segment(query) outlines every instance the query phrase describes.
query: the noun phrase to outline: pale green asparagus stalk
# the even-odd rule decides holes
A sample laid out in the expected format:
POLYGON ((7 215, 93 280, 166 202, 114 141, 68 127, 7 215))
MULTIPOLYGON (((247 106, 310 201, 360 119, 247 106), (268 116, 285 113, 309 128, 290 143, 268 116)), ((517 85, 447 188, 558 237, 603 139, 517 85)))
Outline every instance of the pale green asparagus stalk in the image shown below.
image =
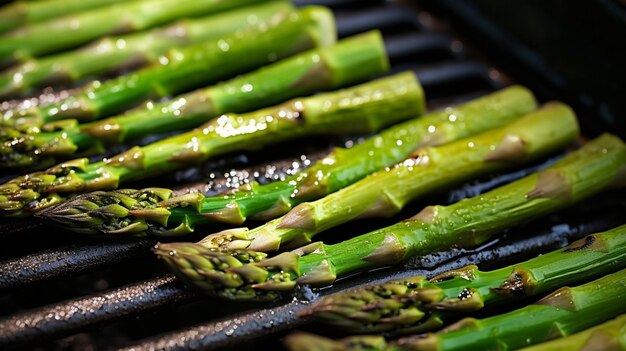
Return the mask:
MULTIPOLYGON (((61 164, 47 170, 16 178, 0 186, 0 203, 4 214, 35 212, 60 201, 71 193, 100 190, 116 189, 122 182, 150 177, 198 163, 211 157, 238 150, 258 149, 266 145, 307 135, 335 133, 355 133, 377 130, 391 123, 414 116, 422 107, 421 92, 413 75, 409 75, 408 79, 413 85, 413 89, 407 89, 409 84, 394 84, 399 81, 407 82, 407 75, 370 82, 341 91, 312 98, 291 100, 276 106, 241 115, 227 114, 210 121, 198 129, 169 138, 141 147, 135 147, 112 158, 90 163, 88 159, 79 159, 61 164), (362 109, 357 113, 351 113, 355 109, 362 109)), ((368 71, 354 70, 352 78, 357 79, 359 75, 368 71)), ((316 82, 314 86, 332 85, 336 82, 316 82)), ((273 80, 271 89, 280 85, 273 80)), ((293 89, 293 85, 287 84, 292 87, 291 93, 305 88, 293 89)), ((220 96, 208 95, 209 100, 220 96)))
POLYGON ((283 216, 251 230, 245 228, 231 229, 208 236, 202 240, 203 246, 227 249, 247 249, 266 252, 303 245, 310 242, 316 234, 355 219, 393 216, 409 203, 419 197, 473 178, 543 156, 561 149, 577 139, 579 130, 575 115, 569 107, 560 103, 551 103, 509 125, 446 145, 421 149, 402 162, 390 168, 379 171, 358 182, 316 201, 302 203, 283 216))
MULTIPOLYGON (((546 169, 473 198, 466 199, 448 206, 428 206, 416 215, 399 223, 332 245, 316 242, 295 250, 266 259, 267 254, 251 250, 222 250, 206 247, 199 243, 171 243, 158 245, 154 250, 182 280, 208 293, 228 298, 257 299, 276 298, 279 291, 291 290, 298 284, 325 286, 346 275, 403 262, 410 258, 456 247, 474 247, 502 230, 549 214, 585 199, 609 187, 622 183, 626 165, 626 145, 617 137, 605 133, 546 169)), ((506 146, 507 154, 520 148, 506 146)))
MULTIPOLYGON (((290 351, 343 351, 417 351, 512 350, 573 334, 626 312, 626 304, 622 303, 626 295, 626 270, 622 270, 586 284, 574 287, 563 287, 535 303, 510 312, 483 319, 466 318, 437 333, 411 336, 388 342, 383 337, 371 336, 353 336, 340 341, 334 341, 308 334, 296 334, 287 338, 286 343, 290 351)), ((597 340, 592 346, 597 347, 588 350, 604 350, 613 343, 605 340, 597 340)), ((552 350, 574 350, 567 348, 547 349, 552 350)))
MULTIPOLYGON (((12 96, 28 94, 35 88, 58 84, 77 83, 87 78, 100 77, 157 63, 170 48, 187 46, 227 35, 243 28, 265 22, 280 13, 290 13, 294 11, 292 5, 287 1, 280 0, 237 9, 196 19, 184 19, 167 26, 153 29, 149 31, 103 38, 79 49, 39 58, 32 58, 0 74, 0 96, 12 96)), ((44 2, 55 2, 68 0, 49 0, 44 2)), ((76 0, 81 3, 85 0, 76 0)))
POLYGON ((139 235, 178 235, 193 231, 197 225, 219 221, 238 226, 247 219, 266 220, 276 218, 302 202, 317 199, 350 185, 371 173, 401 161, 423 146, 444 144, 477 134, 483 131, 503 126, 536 109, 536 102, 531 92, 525 88, 513 86, 454 107, 449 107, 394 126, 348 149, 338 148, 307 169, 283 180, 264 185, 248 184, 231 193, 208 197, 198 194, 173 197, 173 191, 166 189, 151 189, 98 192, 80 195, 65 203, 40 214, 56 221, 62 225, 85 234, 104 234, 117 233, 128 226, 147 229, 135 232, 139 235), (113 204, 118 205, 118 211, 103 213, 102 208, 113 204), (159 220, 147 215, 160 210, 159 220))
POLYGON ((34 57, 41 56, 75 47, 96 39, 105 35, 127 33, 143 30, 170 22, 179 18, 192 17, 198 17, 259 2, 264 0, 178 0, 174 3, 170 0, 135 0, 122 2, 109 6, 101 7, 22 27, 0 38, 0 66, 5 66, 34 57))
POLYGON ((0 8, 0 33, 12 30, 24 25, 32 24, 71 14, 124 2, 129 2, 134 0, 51 0, 31 1, 17 0, 0 8))
MULTIPOLYGON (((42 130, 68 129, 77 122, 85 122, 122 112, 148 99, 168 97, 229 78, 312 48, 325 47, 335 42, 336 34, 333 14, 327 8, 311 6, 296 12, 286 13, 280 12, 266 22, 261 22, 247 27, 218 39, 214 38, 188 47, 169 50, 168 55, 159 60, 159 64, 147 67, 138 71, 103 82, 95 81, 75 91, 68 97, 56 103, 17 111, 9 111, 5 113, 1 122, 5 125, 28 131, 29 135, 37 134, 42 130)), ((371 45, 380 45, 381 40, 369 35, 371 45)), ((364 42, 359 48, 370 49, 364 42)), ((372 69, 376 69, 381 65, 374 65, 372 69)))
POLYGON ((579 284, 626 267, 626 224, 605 232, 593 234, 574 242, 566 247, 517 264, 491 271, 481 271, 473 265, 441 274, 429 280, 425 276, 412 277, 334 294, 315 303, 300 314, 312 316, 321 321, 354 333, 390 332, 415 334, 436 329, 442 326, 444 322, 469 312, 515 302, 521 298, 544 294, 555 290, 564 285, 579 284))
POLYGON ((611 351, 626 351, 626 314, 623 314, 612 320, 569 336, 567 336, 521 349, 520 351, 559 351, 563 350, 574 351, 598 351, 602 350, 611 351))

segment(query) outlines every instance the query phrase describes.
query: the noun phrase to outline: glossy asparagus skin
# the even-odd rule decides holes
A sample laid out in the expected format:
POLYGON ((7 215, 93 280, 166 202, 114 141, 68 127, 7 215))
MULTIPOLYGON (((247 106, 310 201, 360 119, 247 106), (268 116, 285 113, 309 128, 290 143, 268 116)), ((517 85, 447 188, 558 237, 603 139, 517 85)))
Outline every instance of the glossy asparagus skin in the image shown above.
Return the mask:
POLYGON ((26 166, 42 159, 58 158, 66 159, 75 154, 100 152, 107 145, 137 139, 146 135, 196 127, 212 118, 228 112, 240 113, 278 103, 290 98, 308 95, 317 91, 331 89, 361 81, 387 70, 388 64, 382 38, 378 32, 372 32, 346 39, 332 46, 308 51, 222 83, 179 96, 170 101, 153 105, 99 121, 70 126, 59 132, 23 135, 19 133, 0 144, 0 164, 7 166, 26 166), (353 52, 360 52, 359 58, 353 58, 353 52), (326 70, 325 74, 316 74, 321 70, 326 70), (361 65, 368 65, 364 70, 361 65))
POLYGON ((204 246, 228 249, 249 249, 257 251, 268 252, 291 247, 296 247, 309 243, 316 234, 355 219, 393 216, 409 203, 419 197, 494 171, 501 170, 560 150, 577 139, 579 130, 575 115, 568 106, 555 101, 509 125, 438 147, 429 147, 418 150, 410 157, 392 167, 378 171, 364 179, 316 201, 302 203, 283 216, 251 230, 244 228, 228 230, 208 236, 202 240, 204 246))
POLYGON ((428 279, 422 276, 392 281, 351 291, 341 292, 320 300, 301 313, 353 333, 391 332, 415 334, 436 329, 442 326, 444 321, 464 313, 513 302, 520 298, 545 294, 566 285, 579 284, 626 267, 626 224, 604 232, 590 235, 565 247, 523 262, 499 269, 485 272, 472 265, 428 279))
POLYGON ((510 350, 573 334, 626 312, 626 305, 622 302, 626 295, 626 270, 621 270, 586 284, 574 287, 563 287, 535 303, 511 312, 482 319, 466 318, 437 333, 402 338, 392 342, 386 342, 383 337, 369 336, 354 336, 338 342, 306 334, 294 335, 288 338, 286 343, 291 351, 318 350, 373 350, 390 351, 413 350, 436 351, 473 350, 510 350))
MULTIPOLYGON (((194 130, 141 147, 135 147, 112 158, 93 163, 84 158, 57 165, 43 172, 32 173, 12 180, 0 186, 0 203, 4 214, 17 214, 23 210, 36 212, 63 199, 69 193, 115 189, 123 182, 152 176, 184 167, 227 152, 260 148, 268 144, 313 134, 328 133, 355 133, 374 130, 411 116, 387 114, 391 102, 404 108, 409 104, 419 104, 405 91, 383 91, 385 80, 371 82, 326 96, 322 106, 317 99, 304 100, 294 99, 276 106, 241 115, 235 114, 225 114, 194 130), (362 113, 352 114, 350 110, 361 103, 344 104, 345 100, 357 97, 374 94, 386 103, 363 104, 362 113), (408 94, 410 99, 404 99, 408 94)), ((301 87, 295 89, 290 79, 285 86, 291 87, 290 94, 317 87, 329 86, 346 81, 314 82, 308 83, 309 88, 301 87)), ((353 69, 351 79, 361 79, 370 71, 353 69)), ((259 89, 259 94, 279 86, 275 80, 267 90, 259 89)), ((337 58, 328 52, 327 58, 337 58)), ((293 79, 298 82, 298 71, 293 79)))
POLYGON ((556 351, 560 350, 577 351, 606 350, 611 350, 622 351, 626 350, 626 314, 623 314, 614 319, 572 335, 556 339, 525 348, 520 351, 556 351))
MULTIPOLYGON (((449 107, 394 126, 348 149, 338 148, 306 170, 280 181, 265 185, 249 184, 231 193, 210 197, 196 194, 173 198, 173 192, 165 189, 124 190, 120 192, 102 192, 80 195, 61 206, 46 212, 46 216, 69 228, 79 228, 79 232, 93 234, 107 234, 130 225, 148 227, 137 234, 170 235, 179 235, 193 230, 197 224, 219 221, 231 224, 240 224, 250 217, 259 220, 271 219, 282 215, 301 202, 316 199, 345 187, 376 171, 401 161, 422 146, 443 144, 464 138, 492 128, 503 126, 536 109, 536 102, 531 92, 521 86, 513 86, 454 107, 449 107), (100 207, 114 203, 122 208, 117 212, 102 217, 100 207), (159 220, 147 215, 159 210, 159 220)), ((415 112, 423 112, 422 98, 416 97, 415 112)), ((421 96, 423 92, 413 89, 415 94, 421 96)))
MULTIPOLYGON (((0 134, 0 166, 11 167, 37 166, 43 158, 48 164, 74 156, 102 153, 107 145, 130 141, 154 133, 161 133, 195 127, 211 118, 227 112, 244 112, 293 97, 295 93, 309 94, 315 91, 314 87, 295 89, 289 85, 295 78, 303 75, 295 69, 311 72, 314 68, 308 60, 321 54, 324 50, 311 50, 217 85, 179 96, 169 101, 157 104, 149 104, 145 107, 103 120, 79 124, 74 120, 64 120, 50 125, 64 124, 59 131, 43 132, 38 129, 24 132, 6 126, 0 134), (286 79, 278 83, 261 80, 267 78, 268 73, 283 75, 286 79), (262 89, 269 86, 269 92, 262 89)), ((362 37, 344 40, 341 44, 330 47, 328 56, 340 56, 342 51, 354 47, 370 54, 362 59, 368 64, 368 59, 375 59, 384 54, 380 37, 373 33, 362 37)), ((290 33, 291 24, 301 24, 292 29, 306 36, 306 26, 301 26, 304 18, 317 18, 332 21, 332 15, 323 9, 313 7, 302 10, 302 15, 296 17, 296 23, 279 21, 288 26, 278 25, 275 29, 285 29, 290 33)), ((262 24, 253 29, 261 31, 258 36, 249 38, 260 46, 257 54, 272 52, 270 47, 262 47, 265 40, 270 41, 277 37, 271 30, 265 30, 262 24)), ((106 94, 108 87, 100 97, 94 97, 94 101, 104 101, 106 105, 115 105, 116 94, 126 99, 122 91, 106 94)), ((186 67, 179 73, 171 66, 172 75, 161 80, 164 84, 193 71, 198 71, 193 67, 186 67)), ((338 74, 344 69, 354 69, 340 64, 330 68, 332 74, 338 74)), ((39 124, 40 116, 24 118, 26 125, 39 124)), ((217 61, 226 61, 229 56, 220 54, 222 49, 218 49, 217 61)), ((334 32, 331 25, 319 25, 324 31, 334 32)), ((376 61, 366 74, 382 67, 376 61)), ((158 81, 147 82, 147 88, 158 87, 158 81)), ((141 70, 137 75, 149 78, 151 74, 143 74, 141 70)), ((131 90, 144 91, 133 84, 131 90)), ((240 48, 244 50, 255 50, 254 47, 240 48)), ((120 77, 124 81, 133 81, 127 77, 120 77)), ((229 53, 236 54, 236 50, 228 50, 229 53)), ((260 63, 267 58, 258 57, 260 63)), ((254 62, 253 57, 245 62, 254 62)), ((201 70, 210 69, 202 66, 201 70)), ((208 51, 200 56, 205 57, 208 51)))
POLYGON ((59 0, 29 1, 17 0, 0 8, 0 33, 6 32, 17 28, 21 26, 40 22, 69 14, 82 12, 88 10, 123 2, 131 0, 59 0))
POLYGON ((158 60, 171 48, 183 47, 224 36, 248 26, 252 26, 270 19, 280 13, 289 13, 294 11, 293 6, 287 1, 273 1, 263 4, 255 5, 195 19, 185 19, 166 26, 153 29, 149 31, 103 38, 86 46, 70 51, 40 58, 32 58, 0 74, 0 96, 15 96, 28 94, 35 88, 41 88, 49 85, 75 83, 91 77, 100 77, 104 74, 111 74, 153 64, 159 64, 158 60))
POLYGON ((280 13, 268 20, 227 35, 220 39, 212 39, 184 48, 170 50, 167 57, 162 59, 159 64, 102 83, 96 81, 79 90, 68 98, 58 103, 5 114, 3 121, 5 125, 27 130, 32 134, 37 134, 39 128, 52 129, 59 128, 58 121, 72 119, 83 122, 119 113, 148 99, 170 96, 222 80, 259 67, 279 59, 313 48, 327 46, 335 41, 336 33, 332 11, 322 7, 312 6, 295 13, 280 13))
POLYGON ((259 2, 263 0, 178 0, 174 6, 170 0, 137 0, 123 2, 90 10, 72 14, 47 21, 21 27, 0 38, 0 66, 5 66, 34 57, 46 55, 75 47, 106 35, 128 33, 147 29, 167 23, 180 18, 203 16, 259 2))
POLYGON ((542 171, 475 197, 463 200, 448 206, 428 206, 416 215, 399 223, 332 245, 316 242, 290 252, 283 253, 268 259, 266 253, 249 250, 223 250, 205 247, 200 243, 169 243, 156 246, 155 253, 185 282, 210 294, 233 299, 271 299, 278 296, 278 291, 293 289, 298 284, 324 286, 332 283, 338 278, 357 272, 400 263, 412 257, 447 249, 452 246, 471 247, 480 244, 499 231, 557 211, 597 193, 621 181, 626 163, 626 145, 618 138, 606 133, 542 171))

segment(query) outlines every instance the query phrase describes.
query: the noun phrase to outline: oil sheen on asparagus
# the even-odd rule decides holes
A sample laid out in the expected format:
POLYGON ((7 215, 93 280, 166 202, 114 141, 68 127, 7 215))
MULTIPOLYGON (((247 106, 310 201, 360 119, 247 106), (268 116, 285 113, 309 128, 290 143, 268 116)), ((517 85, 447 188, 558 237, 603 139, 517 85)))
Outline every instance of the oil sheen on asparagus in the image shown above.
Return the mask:
POLYGON ((167 23, 180 18, 202 16, 259 2, 263 0, 178 0, 174 7, 171 0, 134 0, 121 2, 108 6, 97 7, 87 11, 83 11, 56 18, 46 21, 23 26, 0 37, 0 67, 8 65, 25 60, 31 57, 41 56, 72 48, 83 44, 108 34, 118 34, 139 31, 167 23))
MULTIPOLYGON (((21 64, 12 67, 0 75, 0 96, 22 96, 30 93, 36 88, 41 88, 51 85, 77 83, 88 78, 102 78, 105 74, 110 75, 152 64, 159 64, 158 60, 171 48, 179 48, 225 36, 243 28, 265 22, 280 13, 289 13, 294 11, 293 6, 287 1, 271 1, 264 4, 255 5, 199 18, 184 19, 163 27, 158 27, 149 31, 102 38, 81 48, 39 58, 32 58, 21 64)), ((56 0, 42 2, 58 2, 56 0)), ((76 0, 81 3, 86 1, 76 0)), ((65 2, 69 0, 57 0, 65 2)))
MULTIPOLYGON (((432 351, 493 350, 512 350, 573 334, 615 317, 626 312, 626 304, 622 303, 626 295, 626 270, 621 270, 585 284, 573 287, 563 287, 535 303, 510 312, 482 319, 466 318, 436 333, 411 336, 388 342, 382 336, 356 336, 336 341, 308 334, 296 334, 288 337, 286 343, 291 351, 343 351, 374 351, 411 351, 415 350, 432 351)), ((604 350, 603 346, 610 346, 611 342, 599 342, 593 350, 604 350)), ((572 350, 556 348, 550 350, 572 350)))
POLYGON ((358 182, 316 201, 302 203, 283 216, 251 230, 245 228, 231 229, 208 236, 202 240, 203 246, 230 249, 250 249, 256 251, 269 252, 285 248, 296 247, 309 243, 316 234, 355 219, 389 217, 399 212, 406 205, 418 197, 446 188, 482 175, 526 162, 562 149, 576 140, 580 133, 574 112, 564 104, 553 102, 509 125, 441 146, 420 149, 404 161, 389 168, 381 170, 358 182))
MULTIPOLYGON (((69 228, 88 234, 106 234, 119 231, 130 226, 136 229, 136 235, 178 235, 190 232, 199 224, 218 221, 230 224, 239 224, 248 218, 263 220, 278 217, 303 201, 314 200, 343 188, 361 179, 371 173, 401 161, 422 146, 446 144, 487 130, 505 125, 536 109, 536 102, 530 91, 518 86, 513 86, 454 107, 450 107, 394 126, 348 149, 338 148, 305 170, 283 180, 264 185, 254 183, 248 184, 231 193, 208 197, 198 194, 173 197, 174 191, 167 189, 151 189, 98 192, 82 195, 44 213, 48 217, 69 228), (101 209, 114 206, 118 210, 105 212, 101 209), (149 215, 158 213, 157 217, 149 215)), ((133 234, 132 229, 126 229, 126 233, 133 234)))
POLYGON ((67 98, 59 102, 45 106, 36 106, 29 109, 5 112, 2 120, 3 124, 36 134, 40 129, 51 130, 62 127, 71 122, 53 123, 69 119, 83 122, 100 118, 124 111, 150 98, 168 97, 252 70, 278 59, 287 57, 305 50, 319 46, 327 46, 334 42, 336 36, 333 16, 329 9, 314 6, 305 8, 298 12, 286 13, 281 12, 267 21, 248 27, 219 39, 212 39, 185 48, 173 49, 155 65, 103 82, 95 81, 80 89, 67 98))
MULTIPOLYGON (((336 279, 356 272, 399 263, 412 257, 448 249, 452 246, 471 247, 480 244, 501 230, 557 211, 582 200, 622 181, 626 158, 626 146, 618 137, 606 134, 591 141, 578 150, 569 154, 548 168, 478 196, 460 201, 448 206, 428 206, 414 216, 391 226, 370 232, 339 243, 330 245, 318 242, 267 259, 266 253, 249 250, 223 250, 205 247, 200 243, 171 243, 159 245, 154 251, 185 282, 210 294, 233 299, 272 299, 278 296, 277 291, 291 290, 298 284, 324 286, 333 283, 336 279)), ((519 138, 518 147, 507 146, 504 154, 517 155, 528 146, 519 138)))
POLYGON ((4 214, 13 214, 30 211, 35 212, 54 203, 61 202, 66 194, 103 189, 114 189, 124 182, 156 175, 198 163, 208 158, 237 150, 257 149, 269 144, 309 135, 335 133, 356 133, 376 130, 395 122, 412 117, 423 105, 421 90, 413 76, 407 76, 414 86, 412 90, 405 84, 396 84, 401 76, 377 80, 337 92, 325 94, 318 97, 291 100, 276 106, 241 115, 235 114, 223 115, 190 132, 171 137, 143 147, 135 147, 123 153, 103 161, 91 163, 86 159, 79 159, 58 165, 44 172, 34 173, 14 179, 0 186, 0 198, 4 214), (357 105, 360 113, 350 113, 357 105))
POLYGON ((315 303, 300 315, 314 317, 323 322, 353 333, 393 332, 398 333, 419 333, 440 328, 444 322, 465 313, 513 302, 525 297, 541 295, 565 286, 576 285, 626 267, 626 224, 608 231, 590 235, 565 247, 526 261, 492 271, 481 271, 473 265, 441 274, 429 280, 423 276, 412 277, 334 294, 315 303))
POLYGON ((289 98, 310 94, 319 90, 326 90, 361 81, 387 70, 388 65, 383 42, 378 32, 371 32, 343 40, 333 46, 308 51, 272 64, 222 83, 179 96, 167 102, 149 105, 145 108, 131 111, 125 114, 93 122, 67 126, 61 131, 46 133, 30 133, 11 138, 0 145, 0 163, 9 166, 19 166, 32 165, 37 161, 64 159, 77 155, 102 152, 107 145, 133 140, 154 133, 162 133, 195 127, 221 114, 231 112, 239 113, 281 102, 289 98), (355 69, 362 65, 368 65, 367 69, 355 69), (359 57, 352 57, 354 52, 359 52, 359 57), (319 74, 320 69, 324 70, 325 74, 319 74))

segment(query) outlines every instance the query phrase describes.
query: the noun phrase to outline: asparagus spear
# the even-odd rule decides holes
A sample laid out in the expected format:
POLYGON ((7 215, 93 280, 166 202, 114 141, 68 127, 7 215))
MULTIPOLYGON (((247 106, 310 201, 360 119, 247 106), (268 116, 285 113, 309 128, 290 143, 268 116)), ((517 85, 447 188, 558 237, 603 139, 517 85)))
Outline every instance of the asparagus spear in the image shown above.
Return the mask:
POLYGON ((565 285, 578 284, 616 270, 626 268, 626 224, 605 232, 590 235, 573 243, 566 247, 520 263, 492 271, 483 272, 473 265, 445 273, 428 280, 422 276, 393 281, 352 291, 341 292, 320 300, 302 313, 319 319, 327 323, 355 333, 367 333, 387 331, 402 333, 419 333, 440 327, 446 317, 453 317, 459 312, 467 312, 504 304, 520 297, 541 295, 565 285))
POLYGON ((614 319, 596 326, 566 337, 556 339, 525 348, 520 351, 554 351, 561 350, 576 351, 609 350, 622 351, 626 350, 626 314, 623 314, 614 319))
MULTIPOLYGON (((66 99, 58 103, 5 114, 4 123, 22 129, 33 129, 30 133, 36 133, 39 127, 48 123, 68 119, 75 119, 81 122, 111 115, 125 110, 148 98, 172 96, 178 93, 223 79, 261 66, 279 58, 283 58, 316 46, 325 46, 334 42, 335 34, 333 15, 328 9, 321 7, 308 7, 296 13, 280 13, 266 22, 262 22, 226 36, 220 40, 213 39, 181 49, 172 49, 159 65, 148 67, 139 71, 101 83, 97 81, 81 89, 66 99)), ((370 38, 373 45, 383 45, 374 40, 370 38)), ((367 48, 367 40, 361 45, 367 48)), ((57 128, 54 123, 48 128, 57 128)))
MULTIPOLYGON (((412 76, 414 88, 409 90, 409 84, 396 84, 397 78, 382 79, 334 93, 308 99, 294 99, 276 106, 241 115, 233 114, 223 115, 190 132, 179 135, 142 147, 135 147, 123 153, 100 162, 91 163, 86 159, 79 159, 60 164, 45 171, 20 177, 0 186, 0 204, 5 215, 23 210, 36 212, 63 199, 63 193, 68 193, 117 188, 120 183, 178 169, 211 157, 236 150, 256 149, 268 144, 312 134, 329 133, 352 133, 376 130, 390 123, 410 117, 402 108, 411 113, 419 111, 423 103, 419 99, 421 92, 412 76)), ((362 74, 363 70, 353 70, 354 74, 362 74)))
MULTIPOLYGON (((241 112, 260 107, 302 94, 309 94, 320 88, 304 84, 300 87, 289 86, 298 78, 318 68, 316 63, 310 61, 322 54, 339 61, 330 70, 337 75, 352 69, 355 62, 343 60, 348 50, 362 50, 361 63, 370 64, 369 70, 354 73, 354 77, 348 72, 346 79, 338 84, 344 84, 352 79, 356 80, 369 74, 374 74, 386 69, 386 61, 382 41, 378 33, 371 33, 347 39, 326 50, 312 50, 278 62, 224 83, 180 96, 170 101, 157 104, 148 104, 144 109, 137 109, 122 115, 89 123, 77 124, 75 120, 65 120, 50 124, 53 128, 62 125, 61 131, 41 132, 37 129, 24 133, 9 127, 3 128, 0 134, 0 165, 7 167, 19 167, 30 166, 43 159, 54 164, 55 158, 67 158, 78 155, 85 155, 103 152, 107 145, 133 140, 152 133, 160 133, 189 128, 197 126, 208 119, 227 112, 241 112), (272 74, 285 76, 285 81, 264 81, 272 74)), ((309 8, 302 11, 305 15, 312 15, 320 20, 331 14, 318 8, 309 8)), ((104 94, 95 100, 102 100, 107 105, 113 105, 118 92, 111 94, 104 94)), ((195 69, 188 67, 162 80, 164 84, 195 69)), ((254 38, 256 45, 261 45, 262 41, 260 37, 270 40, 270 31, 258 27, 262 33, 254 38)), ((32 120, 30 117, 24 118, 26 125, 39 124, 41 115, 32 120)), ((269 47, 263 47, 259 52, 268 51, 269 47)), ((335 82, 324 83, 332 88, 335 82)), ((227 60, 226 55, 218 60, 227 60)), ((153 80, 150 85, 156 84, 153 80)))
POLYGON ((0 8, 0 33, 12 30, 21 26, 39 22, 69 14, 82 12, 88 10, 113 4, 123 2, 129 0, 49 0, 32 2, 20 0, 17 0, 0 8))
POLYGON ((249 249, 257 251, 268 252, 309 243, 316 234, 354 219, 393 216, 407 204, 420 196, 472 178, 542 156, 560 149, 576 140, 579 131, 576 118, 570 108, 560 103, 552 103, 507 126, 493 130, 446 145, 421 149, 402 162, 390 168, 379 171, 358 182, 316 201, 302 203, 283 216, 251 230, 246 228, 232 229, 208 236, 202 240, 203 246, 229 249, 249 249))
POLYGON ((25 94, 35 88, 58 83, 78 82, 88 77, 116 72, 150 64, 157 64, 159 59, 169 48, 187 46, 229 34, 242 28, 266 21, 280 13, 293 13, 293 6, 287 1, 272 1, 265 4, 256 5, 196 19, 185 19, 164 27, 156 28, 150 31, 103 38, 91 44, 79 49, 40 58, 33 58, 4 72, 0 77, 0 96, 25 94))
MULTIPOLYGON (((40 214, 72 229, 78 228, 79 232, 93 234, 115 232, 130 225, 144 228, 136 234, 173 235, 182 234, 193 229, 198 224, 222 221, 231 224, 239 224, 249 217, 262 220, 278 217, 303 201, 316 199, 354 183, 368 174, 401 161, 421 146, 443 144, 504 125, 535 109, 536 103, 530 91, 517 85, 454 107, 450 107, 392 127, 349 149, 339 148, 304 171, 287 178, 267 185, 249 184, 231 193, 218 196, 208 197, 198 194, 172 198, 173 191, 161 189, 124 190, 120 192, 97 192, 78 196, 62 205, 50 209, 40 214), (114 203, 119 207, 119 211, 102 216, 101 208, 114 203), (160 212, 158 222, 146 214, 160 212)), ((423 109, 416 104, 415 108, 423 109)))
POLYGON ((198 17, 258 2, 263 0, 178 0, 175 5, 169 0, 135 0, 102 7, 22 27, 0 38, 0 66, 5 66, 34 57, 52 53, 78 46, 108 34, 117 34, 133 32, 143 30, 170 22, 176 19, 188 17, 198 17))
POLYGON ((626 145, 617 137, 605 134, 541 172, 529 176, 476 197, 463 200, 449 206, 429 206, 413 217, 390 226, 332 245, 316 242, 295 250, 266 259, 267 254, 251 250, 222 250, 206 247, 199 243, 173 243, 157 245, 155 251, 183 281, 210 294, 235 299, 271 299, 278 296, 277 291, 293 289, 297 284, 324 286, 332 283, 337 278, 356 272, 398 263, 412 257, 457 246, 464 247, 473 246, 485 241, 493 234, 504 229, 558 210, 584 199, 612 185, 622 177, 626 162, 626 145))
POLYGON ((466 318, 438 333, 403 338, 387 343, 383 337, 369 336, 356 336, 337 342, 306 334, 296 334, 287 338, 286 343, 289 349, 294 351, 301 350, 379 350, 383 351, 418 350, 448 351, 459 350, 510 350, 573 334, 626 312, 626 306, 622 299, 626 298, 626 269, 574 288, 563 287, 535 303, 511 312, 483 319, 466 318))

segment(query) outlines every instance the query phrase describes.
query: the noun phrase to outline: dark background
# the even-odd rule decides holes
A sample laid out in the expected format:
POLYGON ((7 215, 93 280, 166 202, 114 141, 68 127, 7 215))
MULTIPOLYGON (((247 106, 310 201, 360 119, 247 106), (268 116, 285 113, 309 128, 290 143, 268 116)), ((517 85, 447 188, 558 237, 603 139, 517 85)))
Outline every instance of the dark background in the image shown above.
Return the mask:
POLYGON ((529 86, 541 97, 560 99, 572 105, 581 116, 582 127, 589 137, 605 131, 610 131, 624 137, 626 132, 626 4, 616 0, 594 0, 578 1, 556 0, 528 0, 524 1, 510 0, 450 0, 432 1, 416 0, 418 5, 449 21, 457 34, 464 37, 474 46, 481 50, 518 81, 529 86))

